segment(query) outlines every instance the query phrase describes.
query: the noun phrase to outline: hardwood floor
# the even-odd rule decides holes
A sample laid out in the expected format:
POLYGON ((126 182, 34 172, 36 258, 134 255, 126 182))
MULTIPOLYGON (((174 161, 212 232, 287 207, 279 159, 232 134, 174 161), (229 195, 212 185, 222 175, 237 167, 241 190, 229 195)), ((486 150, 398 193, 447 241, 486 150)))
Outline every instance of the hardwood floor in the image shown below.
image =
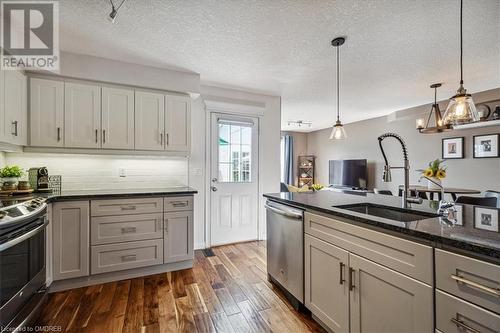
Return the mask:
POLYGON ((212 248, 216 256, 206 258, 202 251, 195 251, 194 267, 190 269, 81 288, 50 294, 48 303, 41 316, 39 325, 61 326, 61 331, 78 332, 237 332, 324 332, 322 328, 306 315, 297 312, 287 303, 282 294, 267 281, 265 242, 249 242, 212 248))

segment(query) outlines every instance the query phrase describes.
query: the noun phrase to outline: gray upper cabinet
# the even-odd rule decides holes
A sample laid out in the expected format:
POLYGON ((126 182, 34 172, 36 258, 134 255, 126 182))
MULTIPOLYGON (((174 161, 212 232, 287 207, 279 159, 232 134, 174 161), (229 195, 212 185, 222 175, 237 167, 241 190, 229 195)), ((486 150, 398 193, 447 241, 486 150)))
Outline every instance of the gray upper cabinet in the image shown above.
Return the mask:
POLYGON ((64 82, 44 79, 30 78, 30 145, 44 147, 64 147, 64 82))
POLYGON ((164 213, 164 262, 167 263, 175 262, 185 260, 193 259, 193 212, 191 211, 185 211, 181 212, 164 213))
POLYGON ((27 143, 28 132, 27 123, 27 79, 25 75, 19 71, 9 70, 4 72, 4 96, 3 100, 4 106, 4 126, 2 130, 4 133, 4 141, 16 145, 26 145, 27 143))
POLYGON ((111 87, 102 87, 102 148, 115 149, 134 149, 134 90, 111 87))
POLYGON ((53 234, 53 276, 54 280, 79 277, 89 275, 89 201, 76 201, 72 202, 58 202, 53 204, 52 214, 53 234))
POLYGON ((168 95, 166 98, 165 132, 166 138, 166 142, 165 149, 169 151, 175 151, 186 152, 190 150, 190 138, 191 134, 190 130, 191 126, 191 103, 189 97, 181 96, 172 96, 168 95))
POLYGON ((165 97, 163 94, 141 91, 135 91, 135 148, 143 150, 164 150, 165 138, 165 97))
POLYGON ((335 332, 349 332, 349 290, 346 277, 348 268, 348 252, 342 249, 306 234, 305 237, 305 255, 304 259, 305 267, 305 304, 308 309, 326 325, 335 332))
POLYGON ((416 280, 371 261, 350 253, 348 278, 351 291, 350 296, 350 318, 351 332, 432 332, 434 328, 433 321, 433 288, 416 280))
POLYGON ((74 148, 97 148, 101 147, 101 126, 100 122, 101 112, 101 90, 100 86, 91 84, 84 84, 69 82, 65 82, 65 127, 64 131, 65 147, 74 148))

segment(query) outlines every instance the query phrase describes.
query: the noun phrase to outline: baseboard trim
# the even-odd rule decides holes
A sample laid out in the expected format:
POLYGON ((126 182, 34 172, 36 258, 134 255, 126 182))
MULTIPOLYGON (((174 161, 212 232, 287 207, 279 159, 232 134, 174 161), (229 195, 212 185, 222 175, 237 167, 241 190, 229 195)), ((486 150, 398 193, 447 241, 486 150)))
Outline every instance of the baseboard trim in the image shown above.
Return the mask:
POLYGON ((50 285, 49 292, 50 293, 99 284, 123 280, 147 276, 162 273, 179 270, 191 268, 193 267, 193 260, 186 260, 186 261, 152 266, 106 273, 95 275, 70 279, 55 281, 50 285))

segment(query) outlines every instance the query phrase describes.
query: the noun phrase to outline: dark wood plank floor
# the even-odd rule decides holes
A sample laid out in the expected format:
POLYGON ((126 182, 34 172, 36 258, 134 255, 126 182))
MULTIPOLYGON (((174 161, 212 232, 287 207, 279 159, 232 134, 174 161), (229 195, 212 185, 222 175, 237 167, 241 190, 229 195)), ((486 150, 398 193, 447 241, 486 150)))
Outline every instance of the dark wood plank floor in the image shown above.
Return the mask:
POLYGON ((39 324, 61 326, 62 331, 75 332, 252 332, 325 332, 309 317, 297 312, 287 303, 282 294, 267 281, 266 268, 266 250, 264 242, 251 242, 218 247, 213 249, 216 257, 205 257, 202 251, 195 251, 195 263, 192 269, 103 284, 50 294, 48 303, 41 316, 39 324))

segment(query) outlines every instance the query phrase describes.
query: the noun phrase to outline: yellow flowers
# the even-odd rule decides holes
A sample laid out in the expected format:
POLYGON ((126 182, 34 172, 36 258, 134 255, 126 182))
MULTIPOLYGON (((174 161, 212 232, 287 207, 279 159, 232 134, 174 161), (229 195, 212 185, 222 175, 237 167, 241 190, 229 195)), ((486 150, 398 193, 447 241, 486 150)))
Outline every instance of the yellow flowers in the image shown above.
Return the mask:
POLYGON ((424 169, 418 170, 423 176, 431 178, 434 177, 440 179, 444 179, 446 176, 446 168, 442 166, 443 160, 436 159, 436 160, 429 162, 428 168, 424 169))
POLYGON ((444 179, 446 176, 446 171, 442 169, 440 170, 438 170, 436 176, 439 179, 444 179))

